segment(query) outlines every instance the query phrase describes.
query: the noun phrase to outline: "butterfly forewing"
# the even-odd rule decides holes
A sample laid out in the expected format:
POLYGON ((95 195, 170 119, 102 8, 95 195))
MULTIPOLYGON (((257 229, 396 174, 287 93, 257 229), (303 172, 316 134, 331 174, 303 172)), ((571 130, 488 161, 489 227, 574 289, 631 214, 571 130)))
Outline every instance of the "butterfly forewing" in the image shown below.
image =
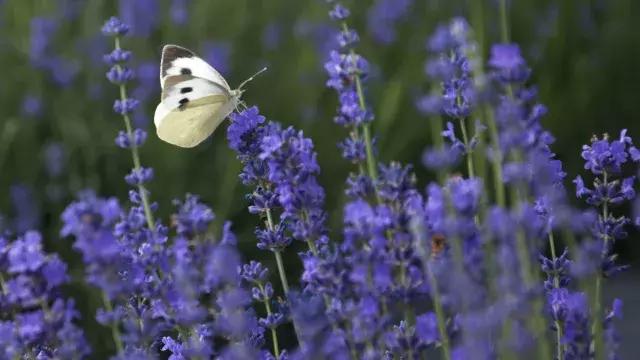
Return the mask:
POLYGON ((163 47, 162 53, 160 70, 161 70, 160 74, 161 84, 163 79, 167 74, 167 70, 172 66, 172 62, 178 58, 190 58, 195 57, 195 54, 189 50, 175 45, 167 45, 163 47))
POLYGON ((213 67, 189 50, 175 45, 166 45, 163 49, 161 64, 161 85, 164 89, 164 81, 168 76, 185 75, 189 75, 208 80, 218 85, 230 92, 230 87, 224 78, 213 67))
POLYGON ((207 80, 189 75, 178 75, 174 76, 168 76, 165 80, 165 85, 162 94, 162 101, 168 109, 182 108, 189 103, 201 98, 212 95, 219 95, 230 96, 229 91, 223 88, 219 85, 207 80))

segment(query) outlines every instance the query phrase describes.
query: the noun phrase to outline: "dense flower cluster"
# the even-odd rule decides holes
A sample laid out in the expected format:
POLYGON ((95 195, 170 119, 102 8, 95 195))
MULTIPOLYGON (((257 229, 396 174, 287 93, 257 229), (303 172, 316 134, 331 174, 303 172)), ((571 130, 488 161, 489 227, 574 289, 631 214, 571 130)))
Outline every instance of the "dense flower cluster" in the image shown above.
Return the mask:
POLYGON ((251 203, 249 207, 249 212, 266 217, 267 223, 266 229, 256 229, 260 249, 279 251, 288 246, 292 239, 308 242, 313 246, 318 242, 326 242, 324 225, 325 217, 323 208, 324 198, 324 191, 319 185, 316 179, 319 170, 312 142, 300 132, 290 128, 282 129, 280 124, 271 122, 265 123, 265 119, 254 106, 240 113, 232 115, 232 122, 228 129, 227 136, 231 148, 236 151, 238 158, 244 165, 240 178, 245 185, 252 185, 256 187, 254 191, 249 197, 251 203))
MULTIPOLYGON (((591 207, 585 211, 574 208, 568 199, 562 165, 550 148, 554 138, 540 123, 547 109, 537 101, 537 91, 527 85, 531 71, 516 44, 493 44, 486 67, 478 54, 470 25, 460 17, 438 27, 427 43, 430 54, 424 69, 435 85, 418 103, 420 111, 433 117, 434 145, 424 156, 425 164, 439 173, 422 191, 410 164, 377 162, 372 129, 374 116, 366 101, 364 84, 370 64, 354 51, 360 35, 348 25, 350 10, 334 0, 328 15, 341 25, 325 64, 328 87, 338 92, 336 123, 348 129, 348 137, 338 145, 343 157, 355 167, 346 182, 347 200, 342 209, 342 227, 328 235, 325 193, 318 180, 320 169, 312 140, 296 129, 265 119, 255 105, 233 113, 226 132, 228 144, 243 166, 238 178, 252 190, 247 196, 248 212, 261 218, 253 233, 258 248, 274 254, 276 269, 267 268, 267 261, 242 260, 230 222, 221 222, 221 236, 213 236, 218 224, 213 210, 191 193, 176 201, 169 221, 162 221, 146 187, 154 176, 154 169, 142 166, 139 154, 148 134, 131 123, 140 102, 126 93, 137 72, 129 65, 133 54, 119 46, 124 35, 147 36, 157 24, 157 18, 140 18, 142 12, 158 13, 155 2, 120 3, 120 9, 132 27, 113 17, 102 26, 103 35, 114 38, 115 48, 102 58, 110 67, 105 77, 120 90, 112 109, 123 118, 125 129, 117 134, 114 144, 131 152, 134 167, 123 178, 130 187, 127 202, 84 191, 62 212, 60 236, 73 239, 73 249, 82 256, 85 283, 101 294, 102 303, 94 318, 111 331, 114 359, 316 359, 418 359, 439 351, 446 360, 512 358, 527 354, 540 358, 572 359, 617 358, 619 336, 613 322, 622 316, 622 301, 616 298, 610 306, 602 304, 602 282, 626 267, 617 264, 613 244, 626 237, 631 220, 613 210, 636 199, 636 177, 626 175, 640 159, 640 153, 624 129, 617 140, 604 135, 583 147, 584 167, 595 180, 588 186, 580 175, 574 180, 577 195, 591 207), (293 282, 283 259, 295 246, 303 271, 293 282), (478 160, 486 163, 488 171, 473 171, 478 160), (466 161, 466 171, 453 172, 460 159, 466 161), (584 283, 594 283, 587 292, 584 283)), ((38 224, 23 223, 17 240, 0 235, 0 358, 81 359, 90 353, 82 332, 74 323, 78 317, 73 301, 63 298, 61 288, 69 280, 64 263, 55 255, 44 254, 41 234, 27 229, 38 224)), ((379 0, 368 15, 377 41, 392 41, 394 22, 408 14, 412 2, 379 0)), ((64 170, 56 163, 65 153, 52 147, 47 175, 55 179, 64 170)), ((176 12, 172 21, 183 25, 187 17, 187 0, 170 3, 176 12)), ((29 214, 28 192, 18 186, 11 193, 29 214)), ((34 52, 47 53, 49 39, 31 44, 34 52)), ((157 75, 142 66, 145 82, 157 75)), ((151 94, 140 88, 134 92, 145 98, 151 94)))
POLYGON ((79 316, 72 299, 66 299, 61 296, 61 286, 69 281, 66 264, 55 255, 46 254, 43 250, 41 234, 35 231, 28 231, 16 239, 0 236, 0 318, 0 358, 7 359, 19 358, 58 359, 79 359, 90 352, 81 329, 74 324, 79 316))
POLYGON ((213 355, 236 351, 243 354, 256 353, 263 340, 263 328, 249 308, 251 294, 240 286, 241 277, 236 270, 242 263, 235 247, 236 241, 227 223, 220 241, 216 241, 206 233, 214 215, 210 209, 198 201, 197 197, 189 195, 182 201, 175 201, 178 208, 174 221, 176 235, 169 238, 169 229, 159 225, 153 233, 147 229, 144 215, 135 207, 124 213, 115 199, 101 199, 90 193, 85 193, 80 199, 69 206, 63 215, 63 235, 74 235, 74 248, 81 252, 86 265, 86 277, 88 282, 101 289, 105 295, 105 308, 98 311, 97 318, 100 323, 111 326, 121 337, 119 349, 121 357, 154 358, 157 341, 162 340, 163 350, 171 352, 175 358, 213 355), (224 338, 226 346, 213 347, 218 338, 224 338), (182 329, 176 336, 164 336, 173 329, 182 329), (210 298, 210 303, 202 302, 203 297, 210 298))

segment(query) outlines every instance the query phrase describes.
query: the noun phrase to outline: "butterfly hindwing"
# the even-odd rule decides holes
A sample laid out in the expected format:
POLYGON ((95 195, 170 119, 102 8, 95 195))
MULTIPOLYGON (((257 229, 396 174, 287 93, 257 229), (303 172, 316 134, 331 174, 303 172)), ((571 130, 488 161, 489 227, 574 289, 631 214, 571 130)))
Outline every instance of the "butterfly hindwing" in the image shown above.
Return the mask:
POLYGON ((160 117, 160 121, 156 121, 157 133, 159 138, 174 145, 188 148, 196 146, 210 136, 211 134, 233 109, 235 103, 226 96, 221 94, 216 95, 211 95, 197 99, 187 104, 182 109, 168 110, 161 102, 156 110, 156 117, 160 117))
POLYGON ((167 45, 163 48, 161 64, 161 74, 160 79, 162 89, 166 86, 165 82, 167 78, 172 76, 187 75, 208 80, 213 83, 217 84, 228 91, 230 91, 230 87, 226 81, 213 67, 189 50, 175 45, 167 45))

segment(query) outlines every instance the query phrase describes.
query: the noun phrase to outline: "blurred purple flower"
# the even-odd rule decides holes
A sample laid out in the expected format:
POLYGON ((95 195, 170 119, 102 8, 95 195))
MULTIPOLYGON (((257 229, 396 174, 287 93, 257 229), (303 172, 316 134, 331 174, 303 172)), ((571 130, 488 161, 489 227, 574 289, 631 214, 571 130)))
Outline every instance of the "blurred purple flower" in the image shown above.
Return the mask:
POLYGON ((188 21, 189 15, 189 10, 190 0, 172 0, 169 11, 171 20, 175 25, 181 26, 185 25, 188 21))
POLYGON ((50 178, 56 178, 61 176, 65 169, 66 165, 66 154, 65 149, 63 144, 58 142, 51 142, 45 146, 44 151, 44 163, 47 174, 50 178))
POLYGON ((263 31, 262 38, 262 43, 267 50, 275 50, 280 44, 283 36, 283 32, 281 24, 276 22, 272 22, 267 24, 263 31))
POLYGON ((209 41, 203 42, 202 49, 203 49, 202 53, 204 60, 208 62, 211 65, 223 75, 228 75, 231 70, 231 53, 232 49, 229 43, 221 41, 215 42, 209 41))
MULTIPOLYGON (((149 37, 159 24, 160 14, 160 4, 155 0, 137 0, 133 1, 127 0, 119 0, 119 14, 123 24, 127 24, 131 31, 131 35, 144 38, 149 37)), ((120 35, 127 34, 123 30, 127 25, 112 24, 111 32, 120 35)), ((102 31, 106 34, 105 29, 111 23, 111 19, 102 31)))
POLYGON ((43 106, 41 98, 36 96, 28 95, 23 98, 22 104, 22 115, 33 118, 41 116, 43 113, 43 106))
POLYGON ((395 28, 396 24, 408 16, 410 10, 414 0, 377 0, 369 11, 367 18, 367 23, 369 31, 373 34, 374 39, 378 42, 387 45, 395 41, 397 37, 397 32, 395 28))
POLYGON ((30 26, 30 61, 35 67, 40 68, 46 66, 47 60, 51 54, 51 48, 52 38, 57 30, 58 26, 53 19, 42 17, 35 17, 31 19, 30 26))
POLYGON ((496 72, 496 74, 501 81, 508 82, 521 82, 527 80, 530 72, 524 60, 521 55, 519 46, 515 44, 496 44, 491 47, 491 55, 488 63, 496 72))
POLYGON ((129 26, 122 22, 118 17, 112 17, 106 21, 101 30, 102 30, 103 35, 108 36, 121 36, 125 35, 129 32, 130 28, 129 26))
POLYGON ((34 195, 33 188, 24 184, 15 184, 10 187, 9 193, 14 212, 14 215, 12 223, 12 228, 14 232, 21 234, 28 230, 39 228, 41 222, 40 215, 41 217, 39 204, 34 195))

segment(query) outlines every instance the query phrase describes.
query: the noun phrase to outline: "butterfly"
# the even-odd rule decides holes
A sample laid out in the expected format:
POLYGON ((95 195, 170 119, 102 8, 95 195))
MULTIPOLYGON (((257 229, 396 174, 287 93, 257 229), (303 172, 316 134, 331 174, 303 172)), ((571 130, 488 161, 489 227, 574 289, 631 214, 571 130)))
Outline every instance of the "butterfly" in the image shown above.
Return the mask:
POLYGON ((180 147, 189 148, 194 147, 209 137, 231 112, 242 104, 241 98, 243 91, 243 86, 267 68, 264 68, 245 81, 236 89, 231 89, 227 82, 220 73, 205 61, 186 48, 174 45, 165 45, 162 50, 162 54, 160 67, 161 101, 156 108, 154 116, 154 122, 158 136, 161 140, 180 147))

